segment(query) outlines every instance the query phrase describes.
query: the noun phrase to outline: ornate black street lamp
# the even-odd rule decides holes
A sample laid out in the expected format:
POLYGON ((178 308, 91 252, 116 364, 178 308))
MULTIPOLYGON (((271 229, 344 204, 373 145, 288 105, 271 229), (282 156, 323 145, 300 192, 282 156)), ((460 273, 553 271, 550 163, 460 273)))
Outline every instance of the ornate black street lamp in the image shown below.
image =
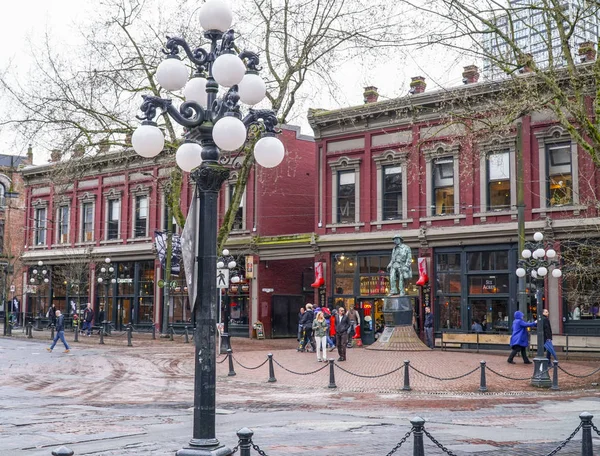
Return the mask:
POLYGON ((186 128, 185 141, 177 150, 176 161, 180 168, 190 173, 196 185, 200 209, 197 214, 196 227, 199 231, 196 249, 196 296, 193 309, 196 323, 195 338, 194 420, 193 435, 188 447, 178 451, 177 456, 202 455, 229 455, 232 451, 219 443, 215 431, 217 276, 216 266, 217 224, 217 194, 230 173, 220 162, 220 150, 232 152, 244 147, 250 127, 255 132, 261 131, 263 136, 254 146, 254 156, 258 164, 264 167, 275 167, 283 160, 284 146, 276 137, 277 118, 273 110, 251 109, 243 117, 239 102, 252 106, 260 102, 266 95, 266 85, 258 75, 259 61, 257 54, 246 51, 235 54, 234 31, 229 29, 233 19, 229 7, 221 0, 207 0, 200 9, 199 20, 210 46, 209 51, 200 47, 193 50, 183 38, 167 37, 166 49, 167 59, 158 66, 156 76, 159 84, 168 91, 182 90, 186 101, 177 109, 171 100, 152 96, 144 96, 142 124, 132 135, 132 145, 136 152, 145 157, 155 157, 165 147, 163 134, 155 122, 157 115, 169 115, 175 121, 186 128), (188 82, 189 70, 178 57, 182 48, 195 70, 193 77, 188 82), (220 85, 228 90, 221 97, 217 97, 220 85))
POLYGON ((534 235, 534 242, 527 242, 521 256, 516 273, 519 279, 524 279, 528 273, 531 279, 531 283, 535 285, 536 289, 537 335, 537 352, 534 361, 534 370, 531 382, 532 386, 545 387, 550 387, 552 383, 548 371, 548 360, 544 355, 543 312, 543 301, 545 280, 548 273, 552 267, 551 276, 559 279, 562 275, 562 271, 558 268, 559 264, 556 258, 556 251, 552 248, 552 244, 543 242, 544 235, 538 231, 534 235))
MULTIPOLYGON (((109 308, 108 304, 109 296, 109 284, 115 284, 117 281, 115 277, 115 270, 111 263, 111 259, 107 257, 104 261, 105 264, 100 266, 97 272, 97 281, 99 285, 105 284, 105 296, 104 307, 107 312, 109 308)), ((106 335, 107 330, 105 321, 101 321, 103 322, 99 322, 102 326, 102 330, 106 335)), ((106 315, 105 318, 106 321, 106 315)))
MULTIPOLYGON (((38 287, 43 284, 48 285, 50 281, 50 269, 44 265, 43 261, 39 260, 37 264, 37 268, 35 265, 30 271, 29 278, 29 283, 38 287)), ((40 324, 41 316, 35 316, 36 326, 35 330, 41 330, 40 324)), ((38 296, 37 292, 39 288, 36 291, 36 296, 38 296)), ((42 310, 48 310, 43 308, 42 308, 42 310)), ((39 308, 39 301, 38 306, 39 308)))
POLYGON ((239 284, 241 279, 236 269, 237 265, 234 257, 230 253, 228 249, 224 249, 217 262, 217 270, 219 271, 217 275, 217 283, 219 286, 219 279, 221 279, 223 283, 223 289, 226 291, 222 295, 224 299, 224 322, 221 349, 221 353, 231 348, 229 329, 229 323, 231 316, 231 311, 229 291, 230 283, 239 284), (227 268, 227 277, 220 272, 227 268))

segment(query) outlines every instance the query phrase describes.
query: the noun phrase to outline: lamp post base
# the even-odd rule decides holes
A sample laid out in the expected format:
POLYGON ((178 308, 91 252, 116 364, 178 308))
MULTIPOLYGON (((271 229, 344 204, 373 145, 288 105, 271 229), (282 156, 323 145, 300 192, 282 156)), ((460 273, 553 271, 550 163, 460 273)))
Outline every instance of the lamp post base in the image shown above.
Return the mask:
POLYGON ((533 374, 530 385, 543 388, 548 388, 552 386, 552 381, 549 374, 549 363, 547 357, 537 357, 533 359, 534 363, 534 370, 533 374))
POLYGON ((223 445, 221 445, 217 439, 201 440, 192 439, 189 443, 188 447, 181 449, 176 452, 176 456, 229 456, 233 454, 233 450, 223 445))

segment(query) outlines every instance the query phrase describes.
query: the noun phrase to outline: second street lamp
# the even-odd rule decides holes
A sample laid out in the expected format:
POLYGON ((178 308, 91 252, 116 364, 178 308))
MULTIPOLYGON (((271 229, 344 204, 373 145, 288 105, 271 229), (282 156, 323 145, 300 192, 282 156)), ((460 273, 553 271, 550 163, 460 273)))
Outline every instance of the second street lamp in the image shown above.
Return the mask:
POLYGON ((537 231, 534 235, 534 242, 530 242, 526 243, 525 248, 521 254, 516 274, 522 281, 529 274, 532 283, 536 288, 536 302, 537 324, 536 335, 537 333, 537 352, 534 361, 534 370, 531 382, 532 386, 545 387, 550 387, 552 383, 548 372, 549 366, 548 360, 544 355, 544 347, 543 314, 544 306, 543 301, 545 280, 552 267, 551 273, 552 277, 557 278, 562 277, 562 272, 558 267, 559 264, 556 258, 557 254, 551 245, 543 242, 543 234, 537 231))
POLYGON ((231 283, 236 284, 240 284, 240 277, 236 270, 237 264, 234 258, 227 249, 222 250, 222 255, 217 262, 217 285, 220 291, 225 290, 221 295, 224 299, 223 333, 222 335, 221 352, 225 352, 226 350, 231 348, 231 344, 229 330, 229 323, 231 316, 231 309, 229 291, 231 283), (219 278, 221 278, 221 283, 219 282, 219 278))
MULTIPOLYGON (((115 269, 111 264, 111 259, 107 257, 104 261, 105 264, 100 266, 97 275, 97 281, 99 285, 105 284, 105 294, 104 307, 107 311, 110 307, 108 304, 109 296, 109 285, 116 283, 115 273, 115 269)), ((99 322, 102 327, 101 329, 105 335, 106 333, 105 322, 99 322)))

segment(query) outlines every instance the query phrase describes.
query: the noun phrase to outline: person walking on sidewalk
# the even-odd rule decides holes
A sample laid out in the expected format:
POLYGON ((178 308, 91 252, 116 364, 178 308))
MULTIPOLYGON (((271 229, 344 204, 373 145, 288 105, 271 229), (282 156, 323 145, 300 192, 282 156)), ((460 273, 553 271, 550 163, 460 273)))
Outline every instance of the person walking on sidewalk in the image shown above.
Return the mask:
POLYGON ((531 323, 523 321, 524 314, 519 311, 515 311, 512 331, 512 335, 510 341, 510 345, 512 350, 507 361, 509 364, 516 364, 513 360, 516 354, 520 351, 525 365, 531 363, 527 356, 526 350, 528 346, 528 334, 527 327, 534 327, 538 324, 535 322, 531 322, 531 323))
POLYGON ((338 314, 335 318, 336 340, 336 344, 338 351, 339 356, 338 361, 346 361, 346 353, 348 338, 348 331, 350 327, 350 322, 347 315, 346 316, 344 307, 339 307, 338 314))
POLYGON ((350 306, 349 311, 348 309, 347 316, 349 320, 350 327, 348 331, 349 338, 348 343, 348 348, 351 348, 353 339, 356 333, 356 329, 360 324, 360 316, 358 312, 354 307, 355 306, 350 306))
POLYGON ((65 353, 69 353, 70 349, 65 339, 64 332, 64 316, 62 315, 60 310, 56 310, 56 333, 52 344, 47 350, 48 352, 52 352, 56 344, 59 339, 61 340, 65 347, 65 353))
POLYGON ((434 322, 430 307, 428 305, 425 309, 425 316, 424 327, 425 331, 426 345, 433 350, 435 346, 435 342, 433 338, 433 330, 434 322))
POLYGON ((327 361, 327 337, 328 327, 327 322, 324 317, 324 313, 320 310, 313 321, 312 328, 316 343, 316 353, 318 362, 327 361))
POLYGON ((87 303, 87 307, 84 311, 84 313, 83 317, 84 321, 83 325, 82 332, 85 332, 87 328, 87 336, 91 336, 92 327, 92 323, 94 318, 94 312, 91 306, 91 303, 87 303))
POLYGON ((548 361, 551 362, 551 357, 554 357, 555 360, 558 361, 555 349, 554 348, 552 340, 553 335, 552 334, 551 324, 549 320, 549 313, 548 309, 543 309, 543 327, 544 343, 544 347, 546 351, 548 361))
POLYGON ((309 343, 312 348, 314 352, 316 349, 314 341, 312 337, 312 327, 314 316, 313 305, 310 303, 306 303, 306 310, 302 318, 301 323, 303 328, 304 336, 300 346, 300 351, 303 352, 309 350, 308 346, 309 343))

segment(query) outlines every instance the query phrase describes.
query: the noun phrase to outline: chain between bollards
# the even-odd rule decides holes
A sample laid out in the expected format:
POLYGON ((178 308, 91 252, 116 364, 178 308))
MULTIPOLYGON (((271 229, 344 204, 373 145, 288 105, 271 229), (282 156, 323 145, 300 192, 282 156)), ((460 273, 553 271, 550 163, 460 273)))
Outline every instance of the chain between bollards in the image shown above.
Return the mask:
POLYGON ((128 347, 132 347, 132 337, 133 327, 131 323, 129 323, 127 327, 127 345, 128 347))
POLYGON ((559 390, 558 375, 558 361, 554 359, 553 366, 553 376, 551 390, 559 390))
POLYGON ((274 354, 270 353, 266 356, 268 356, 269 364, 269 377, 268 382, 271 383, 272 383, 277 381, 274 374, 273 355, 274 354))
POLYGON ((329 383, 328 388, 337 388, 337 386, 335 382, 335 364, 333 359, 329 359, 329 368, 330 373, 329 378, 329 383))
POLYGON ((236 374, 234 370, 233 361, 233 353, 231 349, 227 349, 227 353, 229 361, 229 371, 228 376, 235 376, 236 374))
POLYGON ((486 383, 486 361, 481 360, 483 361, 480 361, 480 365, 481 373, 479 391, 482 392, 487 392, 488 390, 486 383))
POLYGON ((189 333, 188 328, 189 327, 185 326, 184 331, 184 337, 185 335, 184 343, 189 343, 189 333))
POLYGON ((409 360, 405 360, 404 363, 404 384, 402 388, 403 391, 411 391, 410 382, 409 372, 410 362, 409 360))

